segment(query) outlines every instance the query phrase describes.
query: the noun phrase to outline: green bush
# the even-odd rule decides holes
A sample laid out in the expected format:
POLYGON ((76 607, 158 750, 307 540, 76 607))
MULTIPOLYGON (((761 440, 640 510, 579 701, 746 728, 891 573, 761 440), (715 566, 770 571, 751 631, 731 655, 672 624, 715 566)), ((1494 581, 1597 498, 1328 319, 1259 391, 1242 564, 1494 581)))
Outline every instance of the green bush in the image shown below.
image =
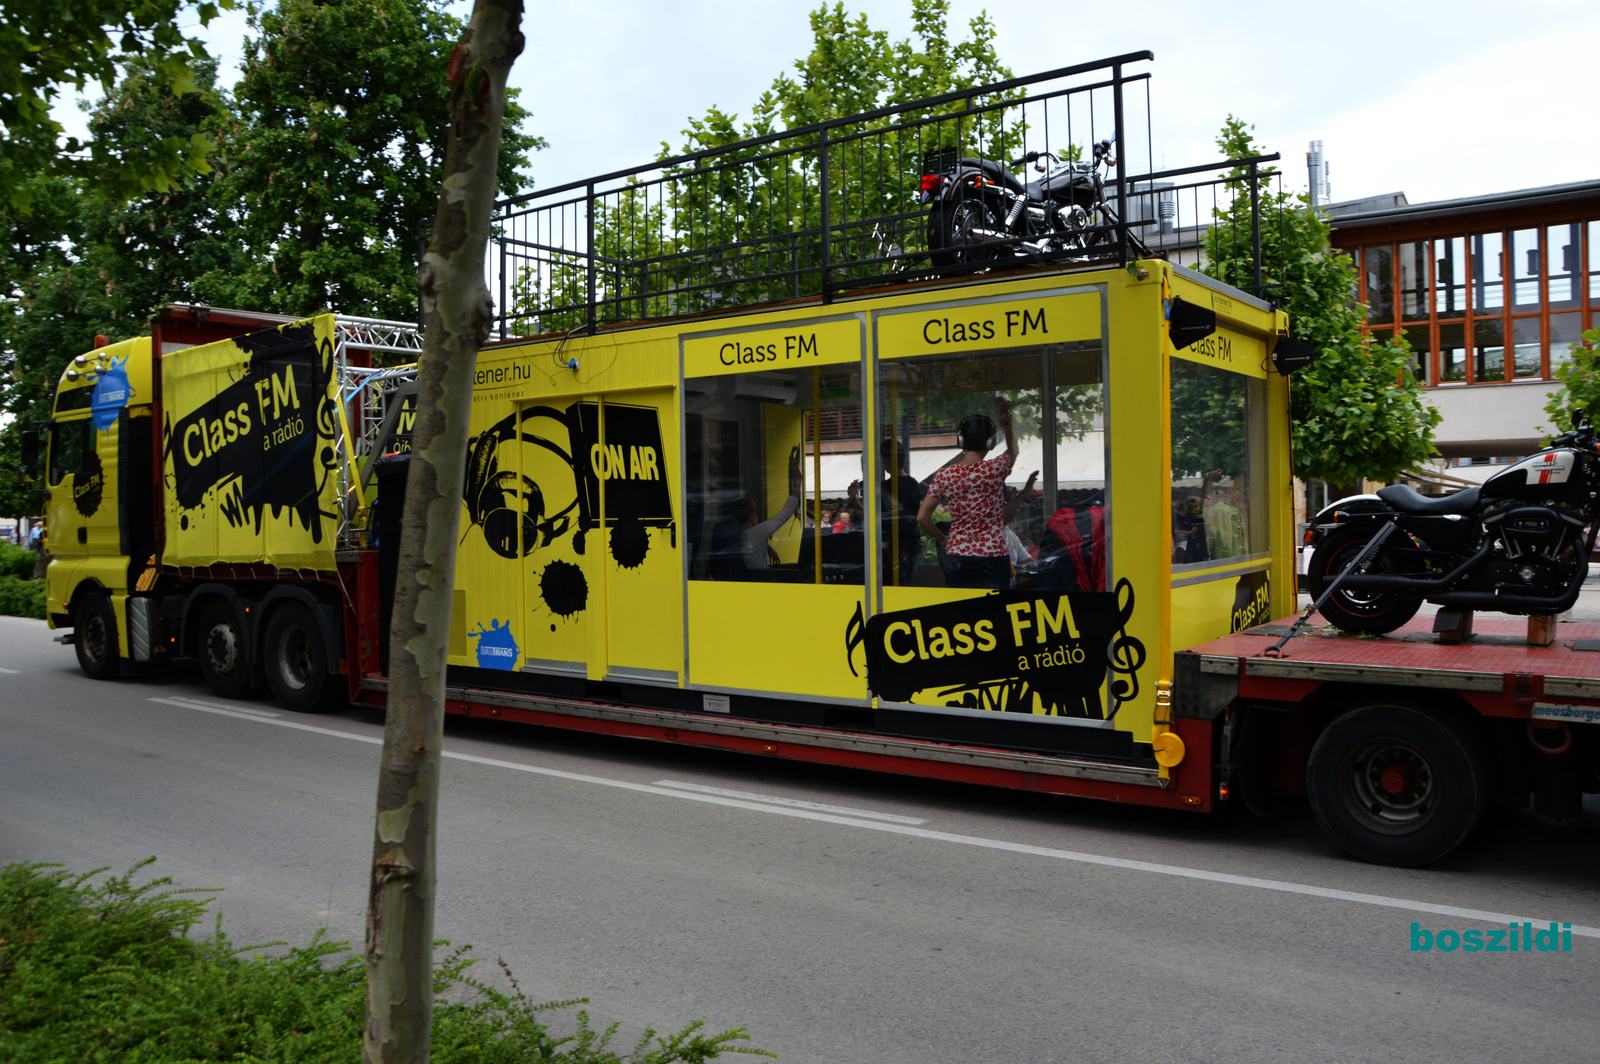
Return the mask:
POLYGON ((10 576, 26 580, 33 576, 37 554, 25 548, 0 541, 0 576, 10 576))
MULTIPOLYGON (((365 979, 360 957, 317 934, 308 946, 276 955, 233 946, 218 925, 211 937, 197 941, 186 935, 204 916, 210 899, 193 897, 199 892, 168 889, 169 878, 134 885, 138 865, 126 875, 93 882, 101 870, 78 876, 43 864, 13 864, 0 871, 0 1059, 15 1064, 236 1061, 357 1064, 365 1006, 365 979)), ((665 1039, 648 1030, 627 1056, 610 1048, 618 1025, 597 1031, 579 1010, 574 1033, 558 1038, 544 1024, 540 1014, 585 1003, 581 1000, 536 1005, 515 987, 508 994, 470 976, 467 949, 456 949, 436 963, 433 1059, 441 1064, 699 1064, 727 1053, 774 1054, 737 1044, 748 1040, 742 1028, 706 1036, 698 1022, 665 1039)))
POLYGON ((41 580, 20 579, 10 575, 0 575, 0 614, 44 619, 46 615, 45 581, 41 580))

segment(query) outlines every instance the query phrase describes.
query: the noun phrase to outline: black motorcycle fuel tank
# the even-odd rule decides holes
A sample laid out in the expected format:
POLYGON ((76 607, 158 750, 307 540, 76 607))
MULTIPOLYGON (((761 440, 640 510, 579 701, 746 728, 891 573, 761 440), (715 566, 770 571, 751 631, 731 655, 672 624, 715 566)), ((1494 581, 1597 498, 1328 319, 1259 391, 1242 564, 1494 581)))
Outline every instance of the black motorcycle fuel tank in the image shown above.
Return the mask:
POLYGON ((1541 452, 1520 461, 1489 478, 1481 487, 1481 496, 1485 501, 1501 499, 1547 499, 1553 496, 1565 496, 1584 489, 1584 467, 1577 451, 1565 448, 1556 448, 1541 452))

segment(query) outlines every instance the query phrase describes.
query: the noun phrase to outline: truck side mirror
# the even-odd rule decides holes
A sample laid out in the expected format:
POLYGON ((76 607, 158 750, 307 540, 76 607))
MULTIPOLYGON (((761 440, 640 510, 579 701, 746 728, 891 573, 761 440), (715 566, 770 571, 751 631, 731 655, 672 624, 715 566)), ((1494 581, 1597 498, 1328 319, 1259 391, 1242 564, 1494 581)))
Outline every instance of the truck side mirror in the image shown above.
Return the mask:
POLYGON ((36 429, 25 429, 21 432, 20 443, 20 458, 21 472, 24 480, 31 483, 35 478, 38 469, 40 453, 39 444, 39 435, 36 429))

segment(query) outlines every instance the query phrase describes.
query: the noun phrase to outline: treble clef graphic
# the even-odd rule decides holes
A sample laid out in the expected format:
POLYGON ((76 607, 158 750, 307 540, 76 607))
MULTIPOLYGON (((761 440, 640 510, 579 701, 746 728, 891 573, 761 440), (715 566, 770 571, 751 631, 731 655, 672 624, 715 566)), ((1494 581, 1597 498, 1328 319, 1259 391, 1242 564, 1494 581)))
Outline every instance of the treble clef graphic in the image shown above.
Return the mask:
POLYGON ((856 647, 864 644, 866 640, 863 609, 861 603, 857 601, 854 615, 847 624, 845 636, 847 661, 853 675, 858 675, 853 658, 853 654, 856 647))
POLYGON ((1109 710, 1106 720, 1113 720, 1122 704, 1137 698, 1139 691, 1137 672, 1146 661, 1146 651, 1141 641, 1125 632, 1134 609, 1134 590, 1128 578, 1120 578, 1114 589, 1117 613, 1117 631, 1107 648, 1108 666, 1113 673, 1127 676, 1126 680, 1114 677, 1109 685, 1109 710))

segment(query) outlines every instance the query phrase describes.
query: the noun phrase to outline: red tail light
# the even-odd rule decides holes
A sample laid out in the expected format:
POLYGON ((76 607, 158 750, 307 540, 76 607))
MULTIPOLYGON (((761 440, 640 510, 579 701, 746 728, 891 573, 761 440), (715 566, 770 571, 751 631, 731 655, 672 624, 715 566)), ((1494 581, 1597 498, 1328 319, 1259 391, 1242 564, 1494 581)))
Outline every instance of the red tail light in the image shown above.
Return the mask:
POLYGON ((925 174, 921 180, 921 190, 926 193, 929 192, 936 192, 944 186, 946 180, 944 176, 939 174, 925 174))

